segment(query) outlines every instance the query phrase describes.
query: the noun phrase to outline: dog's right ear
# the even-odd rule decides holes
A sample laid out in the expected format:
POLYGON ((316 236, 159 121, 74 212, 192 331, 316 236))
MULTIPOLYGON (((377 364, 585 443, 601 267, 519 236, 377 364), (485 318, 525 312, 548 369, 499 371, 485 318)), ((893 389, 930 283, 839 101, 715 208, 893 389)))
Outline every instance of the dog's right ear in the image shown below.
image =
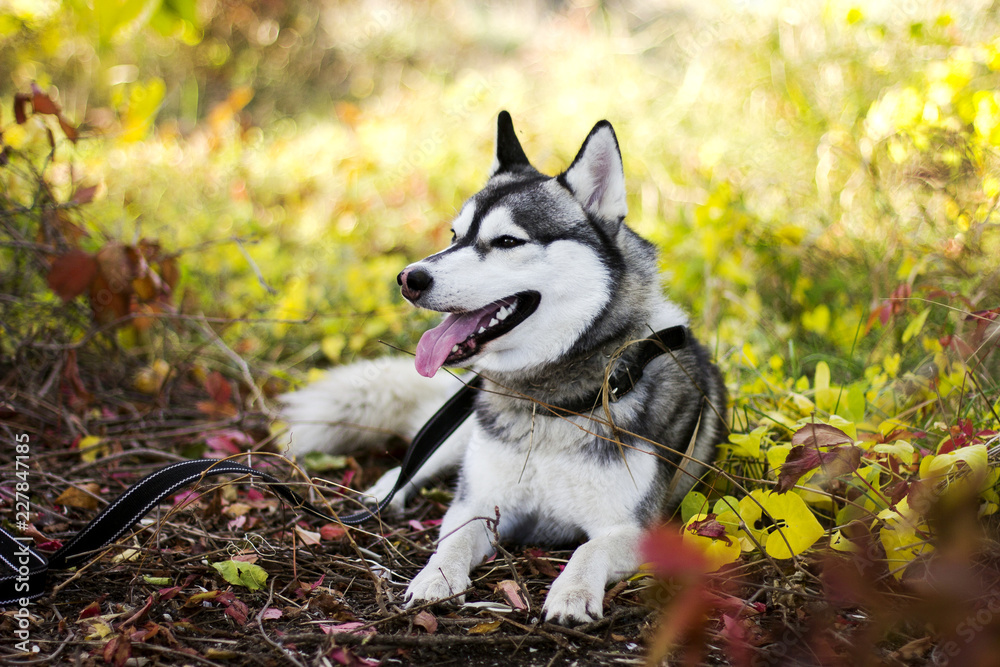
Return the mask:
POLYGON ((510 114, 505 110, 500 112, 498 118, 494 161, 489 174, 490 178, 500 173, 526 167, 530 168, 531 166, 516 136, 510 114))

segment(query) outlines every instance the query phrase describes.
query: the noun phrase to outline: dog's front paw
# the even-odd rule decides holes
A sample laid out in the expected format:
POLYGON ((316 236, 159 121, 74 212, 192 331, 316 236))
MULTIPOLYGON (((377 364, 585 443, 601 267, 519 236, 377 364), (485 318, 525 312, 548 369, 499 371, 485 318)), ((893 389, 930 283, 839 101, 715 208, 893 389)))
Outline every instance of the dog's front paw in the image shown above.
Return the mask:
MULTIPOLYGON (((406 593, 406 609, 418 604, 442 600, 451 597, 468 589, 471 584, 469 574, 453 571, 447 575, 441 568, 430 563, 411 581, 406 593)), ((453 600, 459 604, 464 603, 464 594, 453 600)))
POLYGON ((603 586, 595 586, 585 581, 575 580, 561 576, 554 581, 543 607, 543 615, 545 620, 568 626, 591 622, 603 617, 603 586))

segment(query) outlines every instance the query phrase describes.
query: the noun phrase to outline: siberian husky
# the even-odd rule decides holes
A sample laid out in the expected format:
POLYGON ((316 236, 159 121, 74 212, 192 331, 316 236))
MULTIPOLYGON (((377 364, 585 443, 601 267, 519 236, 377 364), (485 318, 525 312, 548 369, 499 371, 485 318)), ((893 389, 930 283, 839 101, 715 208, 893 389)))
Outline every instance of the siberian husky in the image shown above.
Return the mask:
MULTIPOLYGON (((596 124, 566 172, 551 178, 531 167, 505 111, 497 123, 495 158, 485 187, 467 201, 453 221, 450 247, 406 267, 397 277, 404 297, 416 306, 447 314, 440 325, 426 332, 417 344, 415 366, 411 360, 376 360, 337 369, 316 384, 283 397, 292 455, 378 445, 389 431, 410 436, 461 384, 443 366, 471 368, 484 379, 473 414, 429 460, 394 504, 399 510, 409 494, 439 472, 459 468, 456 495, 442 522, 437 550, 406 590, 407 605, 453 597, 470 587, 470 572, 494 551, 494 533, 486 522, 500 513, 496 533, 502 541, 554 544, 583 541, 547 593, 544 618, 567 625, 601 618, 605 586, 637 570, 639 537, 688 491, 727 434, 725 386, 704 348, 689 335, 687 315, 662 295, 655 248, 623 223, 627 210, 623 165, 615 133, 607 120, 596 124), (667 329, 681 334, 680 343, 649 353, 652 334, 667 329), (610 380, 625 377, 623 395, 610 380)), ((390 470, 369 493, 380 498, 391 489, 398 473, 390 470)))

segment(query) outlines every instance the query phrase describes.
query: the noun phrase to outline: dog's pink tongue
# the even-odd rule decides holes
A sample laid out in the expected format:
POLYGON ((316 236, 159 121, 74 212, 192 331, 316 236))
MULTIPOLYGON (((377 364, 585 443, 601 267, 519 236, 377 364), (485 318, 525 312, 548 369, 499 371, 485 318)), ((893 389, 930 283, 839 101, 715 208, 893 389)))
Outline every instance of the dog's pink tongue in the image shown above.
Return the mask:
POLYGON ((426 377, 432 377, 443 366, 453 347, 462 342, 475 332, 479 326, 480 316, 476 313, 465 313, 460 315, 452 314, 448 315, 440 325, 425 332, 417 344, 415 364, 417 372, 426 377))

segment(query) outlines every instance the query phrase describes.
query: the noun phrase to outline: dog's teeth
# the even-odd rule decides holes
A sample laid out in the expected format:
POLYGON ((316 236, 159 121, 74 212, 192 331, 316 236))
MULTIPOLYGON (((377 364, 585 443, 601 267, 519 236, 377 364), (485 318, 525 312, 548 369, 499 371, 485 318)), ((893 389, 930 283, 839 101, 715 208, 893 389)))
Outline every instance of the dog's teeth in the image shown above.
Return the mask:
POLYGON ((496 325, 498 323, 498 319, 496 318, 492 318, 488 325, 488 327, 492 327, 496 325))
POLYGON ((485 327, 481 327, 478 332, 480 334, 485 332, 486 330, 486 328, 485 327))
POLYGON ((506 306, 498 311, 496 318, 501 321, 505 320, 509 316, 510 312, 506 306))
POLYGON ((452 347, 451 352, 457 352, 459 351, 459 347, 457 344, 452 347))

